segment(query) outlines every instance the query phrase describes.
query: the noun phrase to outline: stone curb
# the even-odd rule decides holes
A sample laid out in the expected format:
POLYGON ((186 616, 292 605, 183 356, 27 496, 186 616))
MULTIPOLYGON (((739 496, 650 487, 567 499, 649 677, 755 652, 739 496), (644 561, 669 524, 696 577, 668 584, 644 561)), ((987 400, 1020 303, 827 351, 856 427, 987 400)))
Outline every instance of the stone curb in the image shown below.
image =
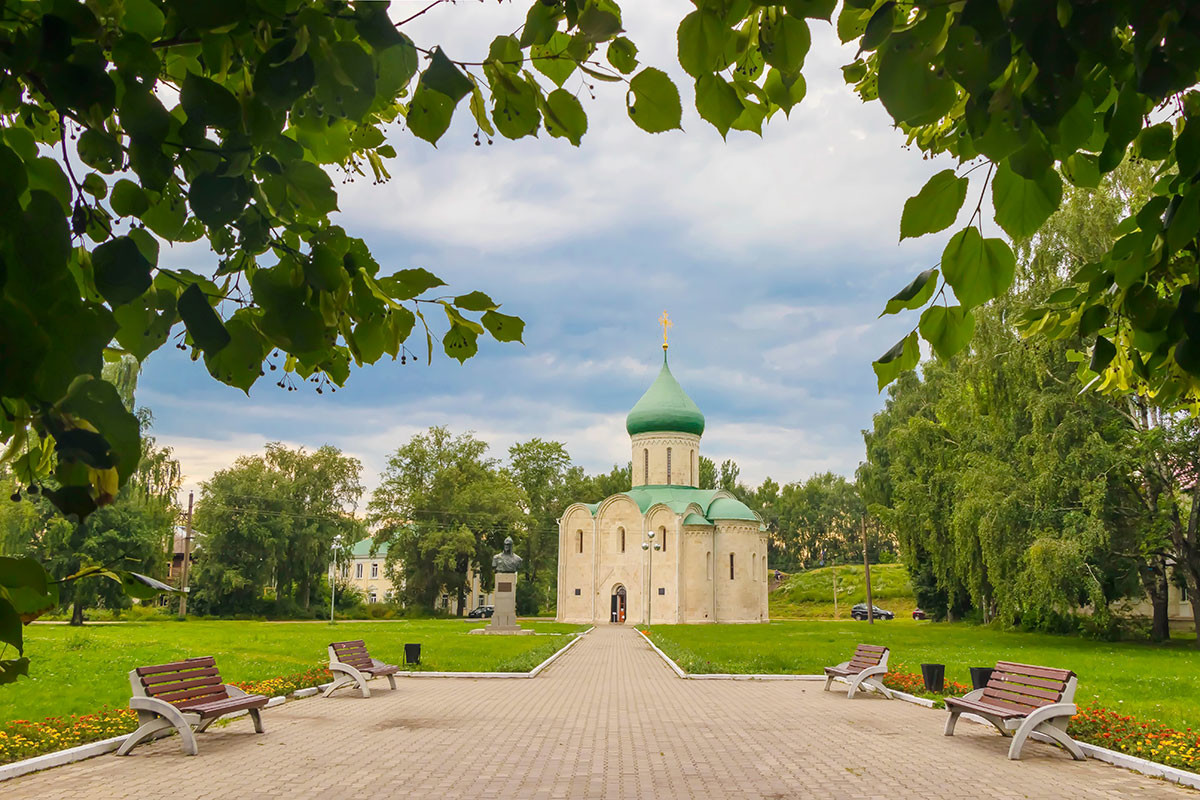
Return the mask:
MULTIPOLYGON (((1076 741, 1082 751, 1089 757, 1099 761, 1192 788, 1200 789, 1200 774, 1183 770, 1081 741, 1076 741)), ((635 630, 681 679, 746 680, 824 680, 824 676, 807 675, 701 674, 686 673, 678 665, 639 630, 635 630)), ((902 701, 929 708, 936 708, 933 699, 919 697, 893 689, 892 694, 902 701)), ((977 724, 990 725, 985 719, 965 712, 960 718, 977 724)), ((1053 744, 1053 740, 1043 734, 1033 732, 1030 737, 1039 741, 1053 744)))
MULTIPOLYGON (((7 764, 0 766, 0 782, 33 772, 64 765, 112 752, 118 749, 130 734, 124 734, 119 736, 97 741, 7 764)), ((536 676, 592 630, 595 626, 577 634, 570 634, 570 641, 529 672, 519 673, 428 672, 403 672, 396 675, 411 677, 503 678, 531 678, 536 676)), ((297 690, 290 697, 297 699, 313 696, 328 687, 328 683, 315 687, 297 690)), ((289 696, 282 695, 270 698, 266 707, 271 708, 287 702, 289 696)), ((225 716, 224 721, 244 716, 248 713, 243 711, 225 716)), ((171 735, 172 731, 166 731, 163 736, 171 735)))

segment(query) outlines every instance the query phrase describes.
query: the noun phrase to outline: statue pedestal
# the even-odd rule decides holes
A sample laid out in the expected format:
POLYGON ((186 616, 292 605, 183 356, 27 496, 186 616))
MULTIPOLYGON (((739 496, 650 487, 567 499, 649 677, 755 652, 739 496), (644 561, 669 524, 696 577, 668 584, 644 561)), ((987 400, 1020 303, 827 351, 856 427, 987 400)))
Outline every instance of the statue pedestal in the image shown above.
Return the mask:
POLYGON ((495 575, 496 586, 493 596, 494 612, 487 628, 472 630, 471 633, 511 635, 522 634, 528 635, 534 632, 522 630, 516 620, 516 607, 515 592, 517 573, 513 572, 502 572, 495 575))

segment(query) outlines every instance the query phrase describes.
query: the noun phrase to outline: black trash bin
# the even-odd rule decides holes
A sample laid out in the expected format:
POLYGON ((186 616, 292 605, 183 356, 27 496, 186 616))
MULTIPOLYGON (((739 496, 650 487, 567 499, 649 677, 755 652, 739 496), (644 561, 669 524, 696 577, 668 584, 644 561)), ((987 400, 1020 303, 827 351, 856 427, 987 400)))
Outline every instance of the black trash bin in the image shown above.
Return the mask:
POLYGON ((405 663, 410 665, 413 664, 420 664, 421 643, 407 643, 404 645, 405 659, 405 663))
POLYGON ((925 687, 929 692, 941 692, 944 688, 945 664, 934 664, 921 664, 922 673, 925 687))
POLYGON ((970 670, 973 688, 977 690, 985 688, 989 681, 993 672, 994 668, 990 667, 972 667, 970 670))

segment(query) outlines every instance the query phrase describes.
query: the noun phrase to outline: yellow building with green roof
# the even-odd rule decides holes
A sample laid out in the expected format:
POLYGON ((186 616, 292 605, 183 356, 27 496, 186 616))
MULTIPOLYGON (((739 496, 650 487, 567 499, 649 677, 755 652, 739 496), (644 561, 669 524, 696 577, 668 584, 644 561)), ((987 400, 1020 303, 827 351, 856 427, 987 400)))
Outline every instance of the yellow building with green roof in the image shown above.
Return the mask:
POLYGON ((560 520, 557 620, 576 623, 658 624, 768 621, 767 536, 760 517, 726 490, 698 488, 700 440, 705 428, 705 417, 669 371, 664 340, 664 363, 655 381, 627 415, 626 426, 631 441, 632 488, 593 504, 576 503, 566 508, 560 520))

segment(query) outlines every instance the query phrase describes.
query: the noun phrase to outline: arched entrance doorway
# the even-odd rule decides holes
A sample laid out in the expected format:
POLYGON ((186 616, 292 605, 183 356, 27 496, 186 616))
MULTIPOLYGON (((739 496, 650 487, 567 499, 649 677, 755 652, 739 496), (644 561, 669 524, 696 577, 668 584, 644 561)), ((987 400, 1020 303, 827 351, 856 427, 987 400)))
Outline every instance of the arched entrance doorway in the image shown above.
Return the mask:
POLYGON ((618 584, 613 590, 611 598, 611 615, 610 620, 612 623, 623 624, 626 618, 626 590, 624 586, 618 584))

